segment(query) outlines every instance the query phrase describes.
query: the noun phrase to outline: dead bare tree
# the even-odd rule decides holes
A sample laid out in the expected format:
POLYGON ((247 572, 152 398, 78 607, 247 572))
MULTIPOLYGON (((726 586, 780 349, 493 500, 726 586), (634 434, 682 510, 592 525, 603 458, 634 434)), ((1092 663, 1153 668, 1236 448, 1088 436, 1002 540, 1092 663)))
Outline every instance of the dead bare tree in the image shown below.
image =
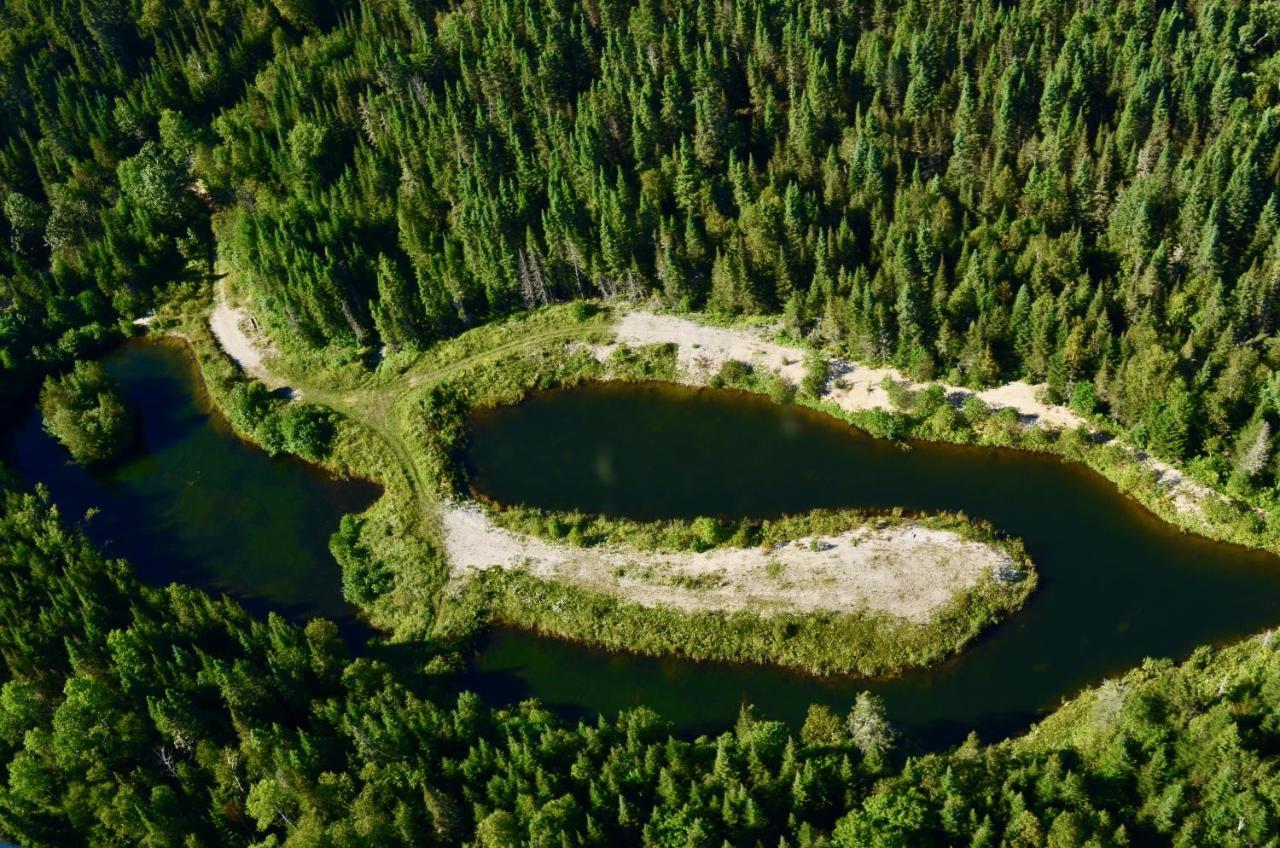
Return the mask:
POLYGON ((530 310, 536 306, 545 306, 549 301, 540 262, 535 251, 530 251, 526 254, 525 249, 521 248, 517 251, 518 274, 520 281, 521 295, 526 307, 530 310))
POLYGON ((529 263, 536 292, 541 304, 546 305, 551 301, 546 285, 546 277, 545 268, 542 259, 537 250, 531 250, 529 256, 529 263))
POLYGON ((517 267, 521 297, 526 309, 532 309, 535 304, 534 293, 524 249, 517 249, 517 267))
POLYGON ((575 284, 577 291, 578 298, 585 296, 581 280, 581 268, 582 260, 580 252, 575 242, 570 237, 564 239, 566 252, 574 269, 575 284))
POLYGON ((346 297, 340 299, 342 313, 348 325, 354 334, 358 343, 363 344, 366 338, 367 334, 365 330, 358 321, 346 297))
POLYGON ((167 746, 161 745, 155 749, 156 756, 164 772, 170 776, 176 778, 176 761, 172 753, 168 750, 167 746))
POLYGON ((603 276, 596 281, 597 286, 605 300, 612 300, 616 297, 617 291, 614 281, 607 276, 603 276))

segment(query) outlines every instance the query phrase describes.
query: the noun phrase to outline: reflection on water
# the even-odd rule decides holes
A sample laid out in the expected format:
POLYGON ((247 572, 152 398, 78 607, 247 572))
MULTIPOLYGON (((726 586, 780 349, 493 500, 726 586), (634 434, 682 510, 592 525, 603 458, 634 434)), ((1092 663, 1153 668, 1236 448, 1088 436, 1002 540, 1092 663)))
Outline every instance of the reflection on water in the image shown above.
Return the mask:
POLYGON ((35 409, 10 440, 5 459, 29 481, 45 484, 65 517, 75 521, 92 508, 96 512, 83 526, 108 555, 128 558, 143 581, 160 585, 179 581, 230 594, 258 612, 273 608, 296 618, 322 616, 337 620, 351 637, 363 632, 341 595, 340 571, 328 550, 328 539, 344 513, 363 511, 377 496, 379 488, 365 481, 339 480, 316 467, 292 458, 274 458, 236 438, 222 419, 212 414, 197 390, 199 377, 185 349, 156 342, 132 342, 103 361, 138 414, 141 436, 139 449, 114 467, 90 472, 70 462, 66 451, 42 429, 39 413, 35 409))
POLYGON ((825 702, 844 710, 863 687, 883 695, 892 718, 919 738, 939 742, 958 741, 973 727, 988 737, 1017 729, 1083 687, 1140 664, 1145 657, 1185 657, 1196 645, 1242 637, 1280 622, 1280 558, 1182 533, 1159 520, 1087 469, 1050 457, 1015 451, 914 443, 907 449, 867 436, 826 415, 737 393, 655 384, 608 383, 540 395, 520 405, 476 414, 467 458, 476 490, 498 501, 653 519, 699 515, 772 516, 825 506, 962 511, 1022 537, 1041 574, 1040 586, 1026 607, 949 663, 887 681, 819 681, 773 669, 614 655, 508 630, 493 633, 470 670, 467 684, 501 701, 534 695, 567 711, 588 714, 646 702, 691 731, 724 727, 745 700, 772 716, 799 722, 810 702, 825 702), (596 457, 612 457, 610 482, 599 479, 596 457))

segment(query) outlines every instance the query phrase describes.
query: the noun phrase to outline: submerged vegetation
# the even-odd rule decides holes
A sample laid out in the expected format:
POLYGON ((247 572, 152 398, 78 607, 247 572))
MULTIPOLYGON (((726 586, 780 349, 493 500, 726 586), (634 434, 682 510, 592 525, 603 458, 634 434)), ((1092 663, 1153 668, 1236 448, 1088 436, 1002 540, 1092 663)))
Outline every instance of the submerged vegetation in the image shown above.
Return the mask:
POLYGON ((135 427, 131 410, 101 365, 95 362, 76 362, 72 371, 64 375, 46 377, 40 395, 39 404, 46 430, 63 444, 77 462, 86 465, 98 464, 117 458, 131 447, 135 436, 135 427))

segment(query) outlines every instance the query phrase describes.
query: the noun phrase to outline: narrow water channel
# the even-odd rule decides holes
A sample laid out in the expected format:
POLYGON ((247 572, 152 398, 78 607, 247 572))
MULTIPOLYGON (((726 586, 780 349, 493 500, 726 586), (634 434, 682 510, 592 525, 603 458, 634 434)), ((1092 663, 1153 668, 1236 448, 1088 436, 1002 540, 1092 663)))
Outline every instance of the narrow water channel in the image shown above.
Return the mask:
POLYGON ((1182 658, 1199 644, 1222 642, 1280 624, 1280 558, 1182 533, 1120 494, 1108 481, 1078 465, 1019 451, 913 443, 908 450, 866 435, 829 416, 743 394, 656 384, 607 383, 539 395, 524 403, 474 415, 468 459, 475 489, 498 501, 650 519, 706 514, 767 517, 825 506, 964 511, 1023 538, 1041 573, 1040 586, 1026 607, 944 666, 883 681, 820 681, 775 670, 611 654, 508 630, 494 632, 470 669, 466 684, 495 700, 536 697, 569 713, 588 715, 646 702, 690 732, 723 728, 744 702, 756 704, 768 716, 799 722, 812 701, 846 709, 861 688, 882 694, 891 719, 915 738, 934 745, 959 741, 973 728, 987 739, 1018 730, 1080 689, 1155 657, 1182 658))
POLYGON ((344 513, 363 511, 378 497, 378 487, 366 481, 337 479, 320 468, 292 458, 272 457, 237 438, 223 419, 210 411, 196 367, 185 349, 166 343, 133 341, 102 362, 136 412, 141 433, 139 448, 115 466, 90 472, 71 462, 65 449, 43 430, 40 414, 35 409, 7 442, 5 461, 31 483, 44 483, 65 519, 75 522, 91 508, 96 512, 82 525, 107 555, 128 558, 141 580, 159 586, 177 581, 232 595, 256 613, 276 610, 298 619, 320 615, 335 620, 352 639, 365 632, 342 597, 339 569, 328 549, 328 539, 344 513))

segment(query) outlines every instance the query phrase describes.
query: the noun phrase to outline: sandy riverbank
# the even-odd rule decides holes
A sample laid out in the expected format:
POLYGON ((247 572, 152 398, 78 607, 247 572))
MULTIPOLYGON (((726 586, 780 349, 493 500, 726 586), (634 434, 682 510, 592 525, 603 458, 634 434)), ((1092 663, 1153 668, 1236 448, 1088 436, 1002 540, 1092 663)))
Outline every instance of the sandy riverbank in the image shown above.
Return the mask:
POLYGON ((232 305, 227 297, 224 285, 219 285, 216 305, 209 317, 209 325, 212 333, 221 348, 240 368, 245 374, 274 388, 281 384, 265 365, 265 358, 272 353, 269 347, 250 336, 248 328, 252 326, 252 318, 246 310, 232 305))
MULTIPOLYGON (((685 381, 696 384, 705 383, 727 360, 736 360, 778 373, 792 384, 799 384, 805 373, 804 348, 776 343, 760 328, 727 328, 704 325, 686 318, 638 310, 626 313, 615 326, 615 342, 595 349, 596 356, 604 361, 619 344, 631 347, 668 343, 677 347, 677 360, 685 381)), ((830 376, 822 398, 849 412, 893 408, 882 382, 887 378, 911 390, 925 388, 892 367, 874 368, 845 360, 833 359, 828 362, 830 376)), ((1013 408, 1025 425, 1064 428, 1088 426, 1087 422, 1066 406, 1043 403, 1039 398, 1043 385, 1017 381, 980 391, 942 384, 949 401, 958 405, 970 396, 976 396, 994 410, 1013 408)), ((1198 512, 1205 498, 1221 497, 1211 489, 1188 478, 1176 468, 1129 446, 1135 460, 1154 471, 1163 490, 1179 512, 1198 512)))

